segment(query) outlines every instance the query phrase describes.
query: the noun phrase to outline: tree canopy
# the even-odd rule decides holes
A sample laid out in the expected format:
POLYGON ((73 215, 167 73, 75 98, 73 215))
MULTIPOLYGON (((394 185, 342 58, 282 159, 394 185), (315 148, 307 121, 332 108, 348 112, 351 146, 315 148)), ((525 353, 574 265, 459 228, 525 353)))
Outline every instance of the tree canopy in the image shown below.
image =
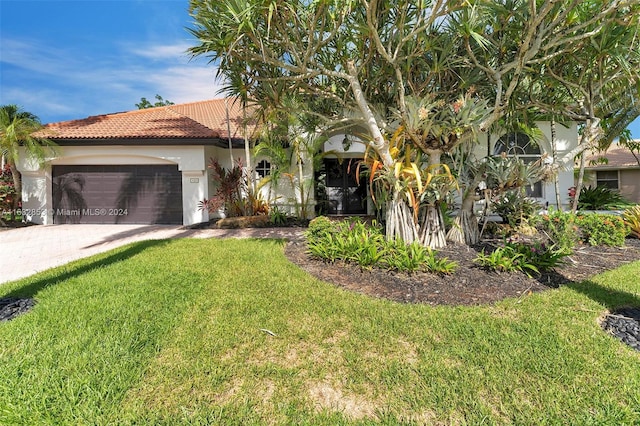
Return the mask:
MULTIPOLYGON (((277 84, 279 92, 296 93, 302 99, 323 99, 333 105, 334 119, 358 116, 361 126, 367 129, 370 147, 385 168, 393 169, 403 162, 411 145, 411 153, 428 155, 428 163, 434 165, 440 162, 440 155, 477 139, 477 133, 524 118, 535 105, 529 94, 535 85, 532 82, 544 71, 545 82, 555 87, 566 86, 571 80, 570 72, 579 73, 583 67, 601 66, 598 74, 590 73, 584 78, 591 83, 596 75, 602 80, 619 71, 620 76, 631 75, 631 68, 613 69, 615 60, 593 62, 591 57, 582 57, 582 51, 609 57, 618 54, 625 64, 631 54, 624 54, 637 37, 628 37, 637 32, 640 0, 190 0, 190 11, 195 21, 191 30, 198 43, 189 49, 194 56, 205 55, 218 67, 219 75, 229 80, 241 81, 245 99, 258 99, 265 87, 277 84), (617 40, 615 52, 607 56, 607 50, 617 40), (572 61, 579 69, 571 70, 572 61)), ((585 103, 585 93, 575 90, 556 99, 564 103, 556 107, 564 111, 585 103)), ((421 188, 429 176, 426 172, 416 180, 424 180, 411 188, 421 188)), ((402 201, 412 203, 415 194, 402 201)), ((418 166, 417 157, 410 162, 418 166)))
POLYGON ((145 109, 149 108, 165 106, 174 105, 174 103, 168 100, 164 100, 163 97, 158 94, 155 95, 156 102, 152 103, 146 98, 142 97, 139 103, 134 105, 139 109, 145 109))

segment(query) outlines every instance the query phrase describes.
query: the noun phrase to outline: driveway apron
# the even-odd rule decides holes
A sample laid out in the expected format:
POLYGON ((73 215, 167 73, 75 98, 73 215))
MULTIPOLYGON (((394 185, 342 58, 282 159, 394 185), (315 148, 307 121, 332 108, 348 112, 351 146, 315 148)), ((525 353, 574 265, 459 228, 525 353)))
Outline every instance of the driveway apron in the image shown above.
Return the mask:
POLYGON ((172 225, 91 225, 75 224, 73 225, 39 225, 13 229, 0 232, 1 253, 0 258, 0 284, 26 277, 38 272, 137 241, 187 237, 194 238, 284 238, 291 239, 300 237, 302 231, 298 228, 272 228, 232 230, 206 229, 193 229, 172 225))

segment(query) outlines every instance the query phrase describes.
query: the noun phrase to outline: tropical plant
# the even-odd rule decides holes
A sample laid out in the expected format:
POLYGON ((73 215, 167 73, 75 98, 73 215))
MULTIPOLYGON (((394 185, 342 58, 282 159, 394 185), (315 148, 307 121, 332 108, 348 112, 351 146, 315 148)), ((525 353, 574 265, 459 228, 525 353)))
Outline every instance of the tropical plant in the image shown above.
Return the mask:
POLYGON ((276 226, 282 226, 287 223, 288 217, 286 213, 280 210, 280 208, 276 205, 270 206, 268 214, 269 214, 269 219, 272 224, 276 226))
POLYGON ((399 125, 394 136, 403 139, 403 144, 410 144, 419 148, 421 152, 427 154, 427 163, 425 190, 420 193, 420 202, 424 206, 419 223, 419 241, 427 247, 438 248, 446 245, 446 232, 440 206, 458 185, 448 166, 442 163, 443 154, 449 153, 465 142, 473 142, 480 125, 487 119, 489 112, 486 101, 479 99, 471 88, 465 95, 458 98, 453 103, 447 104, 442 100, 435 100, 432 95, 419 99, 410 96, 405 99, 406 109, 404 114, 397 113, 399 125))
POLYGON ((636 205, 624 211, 623 218, 626 224, 629 229, 630 235, 640 239, 640 205, 636 205))
POLYGON ((495 249, 488 254, 486 254, 484 249, 480 252, 474 260, 474 262, 483 267, 496 272, 523 272, 530 276, 532 272, 537 274, 540 272, 535 265, 528 260, 526 256, 511 245, 507 245, 495 249))
MULTIPOLYGON (((189 9, 194 21, 191 31, 198 44, 189 49, 192 54, 208 56, 226 78, 242 82, 243 89, 257 97, 262 88, 277 82, 287 91, 308 100, 321 99, 335 103, 329 114, 336 119, 343 118, 346 112, 357 111, 362 126, 367 130, 369 144, 389 174, 398 160, 392 156, 389 122, 397 121, 408 141, 429 156, 429 164, 440 164, 439 155, 462 141, 473 140, 473 127, 485 130, 519 105, 521 94, 517 90, 531 65, 575 50, 607 24, 614 25, 628 8, 618 0, 595 5, 591 2, 545 3, 543 7, 533 7, 526 1, 509 3, 453 1, 441 2, 325 1, 284 0, 279 2, 191 0, 189 9), (431 120, 427 126, 419 120, 431 120)), ((389 203, 398 204, 392 210, 405 211, 401 218, 410 235, 416 230, 401 192, 405 188, 401 185, 387 194, 389 203)))
POLYGON ((311 221, 306 233, 308 252, 311 256, 330 262, 341 261, 356 264, 363 268, 377 267, 406 272, 413 272, 422 271, 443 274, 449 274, 455 271, 457 264, 445 258, 436 257, 435 252, 415 241, 409 244, 399 239, 393 240, 385 240, 382 227, 374 223, 370 225, 363 222, 359 218, 338 222, 332 222, 323 216, 311 221))
POLYGON ((503 222, 514 228, 526 223, 540 211, 540 204, 534 199, 526 197, 520 190, 511 190, 503 194, 493 201, 492 208, 494 212, 500 216, 503 222))
POLYGON ((31 113, 24 111, 19 107, 15 105, 4 105, 0 107, 0 156, 2 159, 2 164, 8 164, 13 180, 15 195, 13 202, 11 217, 11 221, 15 219, 14 213, 17 206, 21 199, 22 190, 21 177, 16 165, 22 149, 26 156, 39 162, 43 162, 50 151, 46 148, 52 148, 55 144, 51 141, 43 137, 36 137, 32 135, 42 127, 37 116, 31 113))
POLYGON ((557 168, 573 165, 575 156, 579 156, 576 195, 571 208, 575 213, 579 207, 580 195, 583 189, 585 165, 585 150, 594 149, 605 150, 624 128, 640 114, 636 101, 640 82, 640 40, 637 35, 640 22, 640 3, 636 1, 627 2, 589 1, 581 4, 574 12, 574 19, 582 25, 585 37, 577 43, 575 49, 561 54, 554 52, 535 64, 531 69, 535 76, 531 80, 531 98, 536 107, 559 118, 582 122, 579 145, 562 156, 553 166, 557 168), (613 19, 601 22, 594 18, 594 13, 609 10, 613 19))
POLYGON ((578 205, 580 210, 610 210, 623 209, 633 204, 628 201, 617 191, 607 187, 601 186, 592 187, 588 186, 580 192, 578 205))
POLYGON ((15 203, 16 194, 13 180, 9 166, 7 163, 0 171, 0 223, 3 223, 6 216, 11 217, 15 203))
POLYGON ((526 264, 533 265, 537 271, 548 271, 564 263, 564 258, 571 254, 570 250, 559 248, 554 245, 548 245, 543 242, 535 241, 530 243, 518 242, 509 242, 505 245, 514 251, 513 252, 521 254, 523 257, 523 263, 526 264))
POLYGON ((217 186, 216 193, 213 197, 200 201, 199 208, 213 214, 217 213, 222 209, 226 217, 232 217, 262 215, 268 214, 269 210, 268 204, 262 197, 258 191, 252 189, 247 185, 246 176, 243 170, 242 162, 239 159, 230 170, 225 169, 219 162, 217 158, 211 158, 208 167, 212 170, 211 175, 211 179, 217 186))
POLYGON ((276 95, 270 91, 264 95, 271 98, 264 98, 257 108, 256 115, 261 117, 261 125, 258 132, 258 143, 254 149, 254 156, 263 156, 270 159, 272 166, 271 173, 263 178, 256 187, 261 188, 267 186, 270 199, 275 188, 277 188, 282 178, 286 178, 293 195, 289 200, 295 207, 297 217, 307 219, 313 216, 312 203, 315 191, 313 179, 316 171, 320 169, 323 158, 330 155, 339 157, 339 152, 322 150, 327 137, 322 135, 323 129, 321 121, 317 117, 305 110, 306 105, 293 95, 281 94, 276 95))
MULTIPOLYGON (((510 224, 513 228, 519 226, 523 219, 529 218, 538 207, 534 201, 524 196, 524 187, 540 180, 544 174, 543 160, 528 163, 516 156, 498 155, 477 160, 468 152, 458 152, 453 158, 454 166, 458 172, 459 180, 465 189, 462 195, 462 203, 460 211, 447 235, 449 240, 461 243, 474 244, 478 242, 480 237, 480 232, 478 228, 478 220, 473 211, 473 206, 476 199, 484 199, 486 207, 485 216, 491 211, 498 210, 504 222, 510 224)), ((527 134, 536 135, 537 131, 522 128, 527 134)))

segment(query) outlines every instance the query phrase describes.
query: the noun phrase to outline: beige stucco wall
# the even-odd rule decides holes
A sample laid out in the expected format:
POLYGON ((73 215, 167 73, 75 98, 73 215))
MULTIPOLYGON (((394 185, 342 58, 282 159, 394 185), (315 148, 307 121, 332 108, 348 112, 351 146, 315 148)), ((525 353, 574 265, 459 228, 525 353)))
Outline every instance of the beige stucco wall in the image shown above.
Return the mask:
POLYGON ((52 224, 52 192, 51 165, 116 165, 139 164, 177 164, 178 170, 182 172, 182 189, 183 225, 191 225, 208 220, 208 214, 198 210, 197 205, 209 192, 209 183, 206 175, 204 151, 206 147, 200 146, 116 146, 60 146, 54 155, 50 155, 42 166, 27 159, 23 152, 18 167, 22 174, 23 182, 23 211, 27 212, 26 220, 41 224, 52 224))
MULTIPOLYGON (((300 201, 300 193, 298 189, 299 181, 299 172, 295 167, 282 173, 279 181, 277 185, 273 185, 268 183, 261 186, 260 192, 264 200, 269 202, 271 206, 277 206, 283 212, 290 214, 296 214, 296 202, 300 201)), ((207 170, 206 170, 209 186, 207 198, 214 196, 216 192, 216 186, 211 179, 211 171, 208 167, 211 158, 217 158, 221 166, 229 170, 232 166, 231 154, 233 157, 233 162, 241 161, 243 165, 246 163, 246 157, 244 149, 233 149, 230 154, 228 149, 216 147, 206 147, 205 151, 207 170)), ((309 182, 313 180, 313 173, 311 161, 305 161, 303 168, 303 180, 309 182)), ((255 167, 258 162, 264 159, 270 161, 265 157, 252 158, 252 166, 255 167)), ((211 214, 211 217, 224 217, 224 213, 222 209, 216 213, 211 214)), ((309 199, 309 211, 314 211, 315 201, 309 199)), ((309 188, 307 186, 307 191, 314 193, 313 187, 309 188)), ((260 178, 256 175, 256 181, 260 186, 260 178)))
POLYGON ((640 169, 630 169, 626 170, 619 170, 619 180, 620 192, 623 197, 632 202, 636 203, 640 203, 640 169))
MULTIPOLYGON (((640 203, 640 169, 629 169, 613 170, 610 168, 602 168, 599 170, 618 171, 619 187, 619 193, 627 200, 634 203, 640 203)), ((584 181, 584 187, 595 187, 597 184, 597 170, 585 170, 584 181)))

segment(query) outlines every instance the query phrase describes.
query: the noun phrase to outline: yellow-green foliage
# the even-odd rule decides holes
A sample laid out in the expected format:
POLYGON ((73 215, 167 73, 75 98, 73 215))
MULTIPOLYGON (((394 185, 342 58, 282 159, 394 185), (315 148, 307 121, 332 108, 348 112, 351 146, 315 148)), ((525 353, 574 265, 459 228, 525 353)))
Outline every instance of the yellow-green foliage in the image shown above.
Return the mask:
POLYGON ((637 205, 628 209, 624 212, 623 217, 625 222, 629 228, 631 235, 637 238, 640 238, 640 205, 637 205))

